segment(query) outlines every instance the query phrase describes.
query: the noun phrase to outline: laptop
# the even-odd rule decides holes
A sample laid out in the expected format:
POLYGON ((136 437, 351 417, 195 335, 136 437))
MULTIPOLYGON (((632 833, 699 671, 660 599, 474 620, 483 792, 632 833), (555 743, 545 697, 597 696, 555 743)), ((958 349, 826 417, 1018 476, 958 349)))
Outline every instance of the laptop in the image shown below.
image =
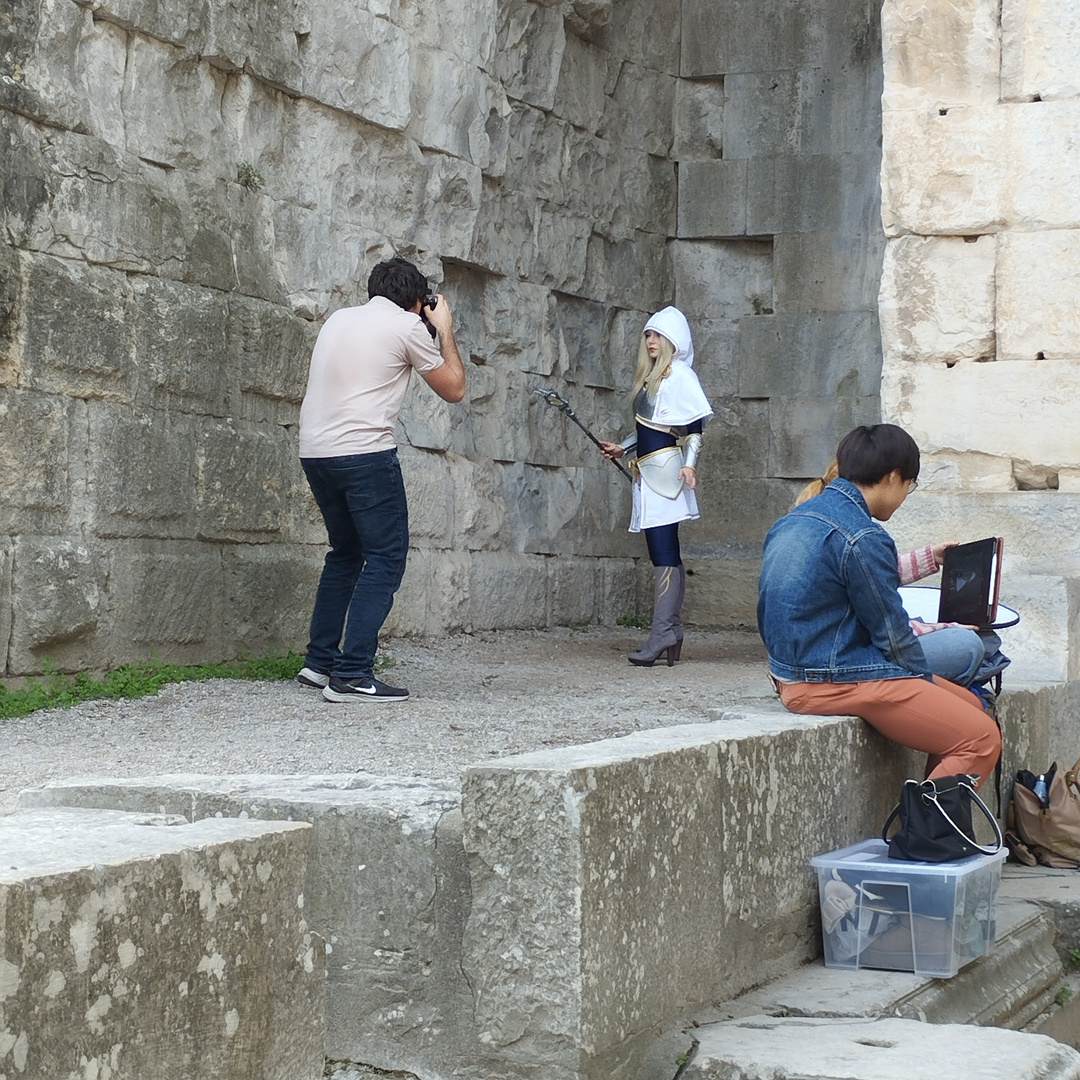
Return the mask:
POLYGON ((983 628, 991 626, 996 618, 999 595, 1003 539, 991 537, 969 543, 952 546, 945 550, 942 572, 938 621, 963 623, 983 628))

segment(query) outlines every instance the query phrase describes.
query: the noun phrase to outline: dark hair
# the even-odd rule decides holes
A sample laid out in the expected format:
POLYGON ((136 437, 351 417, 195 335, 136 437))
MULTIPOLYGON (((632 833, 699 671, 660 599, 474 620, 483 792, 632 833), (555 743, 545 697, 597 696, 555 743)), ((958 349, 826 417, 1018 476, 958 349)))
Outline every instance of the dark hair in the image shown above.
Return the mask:
POLYGON ((874 485, 894 470, 898 469, 903 480, 917 479, 920 469, 920 454, 917 444, 907 432, 892 423, 857 427, 841 439, 837 452, 839 476, 855 484, 874 485))
POLYGON ((379 295, 389 299, 402 308, 408 310, 418 301, 424 301, 429 291, 427 279, 414 264, 398 255, 376 265, 371 272, 368 281, 368 291, 369 299, 379 295))

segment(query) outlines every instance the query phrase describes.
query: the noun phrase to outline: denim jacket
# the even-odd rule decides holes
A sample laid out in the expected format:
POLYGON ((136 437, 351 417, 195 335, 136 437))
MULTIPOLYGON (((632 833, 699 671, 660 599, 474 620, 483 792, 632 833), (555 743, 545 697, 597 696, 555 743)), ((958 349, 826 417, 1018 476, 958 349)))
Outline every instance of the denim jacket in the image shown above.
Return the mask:
POLYGON ((855 484, 837 478, 819 495, 797 506, 774 524, 766 536, 759 587, 758 628, 767 648, 771 674, 787 681, 850 682, 930 674, 921 646, 913 633, 898 594, 899 578, 896 547, 890 535, 870 517, 865 499, 855 484))

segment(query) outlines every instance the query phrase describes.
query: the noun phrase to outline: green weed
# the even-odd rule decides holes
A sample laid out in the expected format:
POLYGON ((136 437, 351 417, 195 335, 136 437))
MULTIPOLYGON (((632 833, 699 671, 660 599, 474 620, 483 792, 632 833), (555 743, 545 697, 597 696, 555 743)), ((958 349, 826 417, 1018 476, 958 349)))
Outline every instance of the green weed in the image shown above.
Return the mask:
MULTIPOLYGON (((293 678, 304 662, 304 657, 290 651, 287 655, 240 659, 232 662, 191 665, 168 664, 156 660, 127 664, 94 677, 87 673, 63 674, 56 671, 55 664, 48 660, 42 662, 44 675, 20 689, 9 689, 0 681, 0 719, 24 716, 40 709, 70 706, 93 699, 132 699, 154 694, 167 683, 218 678, 256 680, 281 680, 293 678)), ((375 669, 378 673, 393 665, 393 659, 381 656, 376 659, 375 669)))
POLYGON ((1074 992, 1070 986, 1066 985, 1062 985, 1055 997, 1055 1002, 1060 1006, 1064 1006, 1072 997, 1074 992))
POLYGON ((643 614, 624 614, 616 618, 616 625, 624 627, 630 627, 640 629, 649 629, 651 622, 650 616, 643 614))

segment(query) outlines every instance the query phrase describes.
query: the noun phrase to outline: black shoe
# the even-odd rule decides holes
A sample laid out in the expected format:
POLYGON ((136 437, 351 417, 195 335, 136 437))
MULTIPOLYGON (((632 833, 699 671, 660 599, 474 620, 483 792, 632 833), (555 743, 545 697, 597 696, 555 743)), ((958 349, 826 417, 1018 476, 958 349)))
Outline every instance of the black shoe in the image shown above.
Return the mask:
POLYGON ((322 692, 324 699, 331 702, 341 702, 363 700, 369 700, 375 702, 390 702, 407 700, 410 692, 405 688, 393 687, 373 677, 364 678, 344 679, 333 676, 322 692))

